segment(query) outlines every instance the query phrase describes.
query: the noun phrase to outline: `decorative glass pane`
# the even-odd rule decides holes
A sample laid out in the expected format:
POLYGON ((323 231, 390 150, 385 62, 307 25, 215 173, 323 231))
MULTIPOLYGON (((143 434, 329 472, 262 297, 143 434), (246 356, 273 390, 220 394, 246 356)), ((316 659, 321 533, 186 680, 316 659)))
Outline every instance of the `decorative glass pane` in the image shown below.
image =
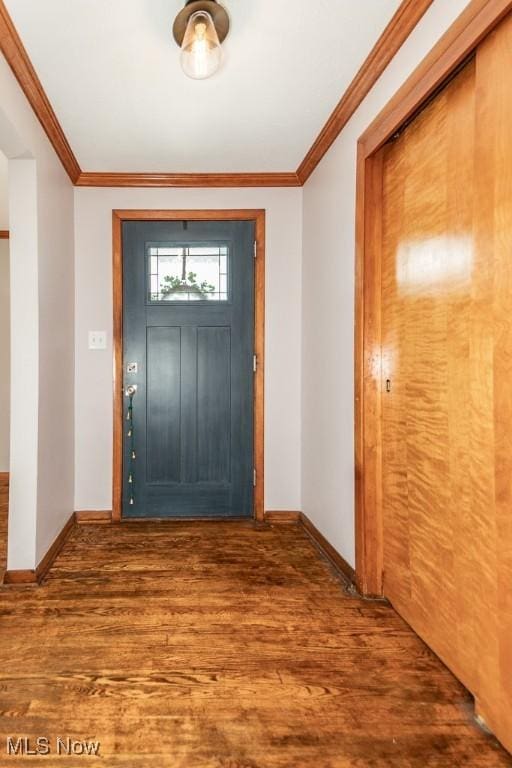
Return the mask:
POLYGON ((149 278, 149 302, 180 301, 228 301, 228 245, 213 245, 166 247, 150 247, 148 252, 149 278))

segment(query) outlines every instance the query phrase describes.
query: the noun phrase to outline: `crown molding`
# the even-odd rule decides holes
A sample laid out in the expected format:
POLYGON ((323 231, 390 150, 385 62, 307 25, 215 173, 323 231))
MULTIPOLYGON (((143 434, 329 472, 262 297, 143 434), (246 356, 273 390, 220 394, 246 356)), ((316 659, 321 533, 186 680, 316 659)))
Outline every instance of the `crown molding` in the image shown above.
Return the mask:
POLYGON ((301 186, 298 176, 295 172, 241 173, 120 173, 98 172, 82 172, 75 182, 75 186, 84 187, 226 187, 297 187, 301 186))
POLYGON ((297 174, 302 185, 305 183, 374 85, 423 16, 432 4, 433 0, 404 0, 401 4, 325 124, 317 138, 297 170, 297 174))
POLYGON ((2 0, 0 0, 0 48, 46 134, 63 165, 70 179, 74 183, 80 174, 81 169, 62 129, 14 25, 2 0))
POLYGON ((240 173, 130 173, 86 172, 82 171, 5 6, 4 1, 0 0, 0 48, 62 163, 72 183, 82 187, 299 187, 304 184, 406 39, 431 5, 434 0, 403 0, 401 4, 323 128, 296 172, 240 173))

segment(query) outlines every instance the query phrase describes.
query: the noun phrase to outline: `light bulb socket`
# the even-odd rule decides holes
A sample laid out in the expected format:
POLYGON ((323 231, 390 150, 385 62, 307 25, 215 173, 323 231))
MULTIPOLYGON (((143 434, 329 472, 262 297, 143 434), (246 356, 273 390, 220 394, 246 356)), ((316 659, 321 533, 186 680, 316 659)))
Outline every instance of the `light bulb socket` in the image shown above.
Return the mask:
POLYGON ((220 43, 226 38, 229 30, 229 17, 226 10, 215 0, 188 0, 185 6, 180 12, 173 23, 173 35, 175 40, 179 47, 181 47, 187 27, 189 19, 194 13, 203 11, 209 14, 213 21, 220 43))

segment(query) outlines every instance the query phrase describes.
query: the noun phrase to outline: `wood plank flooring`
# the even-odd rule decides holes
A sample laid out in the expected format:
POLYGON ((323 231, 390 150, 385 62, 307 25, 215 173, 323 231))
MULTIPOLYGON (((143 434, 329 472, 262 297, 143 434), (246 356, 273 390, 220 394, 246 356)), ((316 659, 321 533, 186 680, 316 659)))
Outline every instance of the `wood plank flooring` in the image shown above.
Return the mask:
POLYGON ((329 768, 397 766, 401 768, 512 766, 512 759, 473 723, 471 697, 387 604, 364 601, 350 594, 299 526, 224 522, 196 524, 134 523, 111 526, 77 526, 41 587, 5 587, 0 590, 0 765, 135 768, 329 768), (5 746, 7 736, 58 736, 101 741, 100 757, 6 757, 5 746))

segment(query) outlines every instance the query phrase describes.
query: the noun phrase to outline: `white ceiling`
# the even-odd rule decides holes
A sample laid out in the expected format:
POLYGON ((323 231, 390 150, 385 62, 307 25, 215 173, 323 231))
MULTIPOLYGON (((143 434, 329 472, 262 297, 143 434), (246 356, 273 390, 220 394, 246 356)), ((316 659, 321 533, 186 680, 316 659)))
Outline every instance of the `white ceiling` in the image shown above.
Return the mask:
POLYGON ((177 0, 5 0, 5 3, 81 167, 87 171, 180 172, 222 172, 295 171, 329 115, 399 5, 401 0, 224 0, 231 19, 231 30, 223 47, 225 56, 220 72, 207 81, 191 81, 180 71, 179 51, 170 34, 174 18, 184 3, 177 0))

